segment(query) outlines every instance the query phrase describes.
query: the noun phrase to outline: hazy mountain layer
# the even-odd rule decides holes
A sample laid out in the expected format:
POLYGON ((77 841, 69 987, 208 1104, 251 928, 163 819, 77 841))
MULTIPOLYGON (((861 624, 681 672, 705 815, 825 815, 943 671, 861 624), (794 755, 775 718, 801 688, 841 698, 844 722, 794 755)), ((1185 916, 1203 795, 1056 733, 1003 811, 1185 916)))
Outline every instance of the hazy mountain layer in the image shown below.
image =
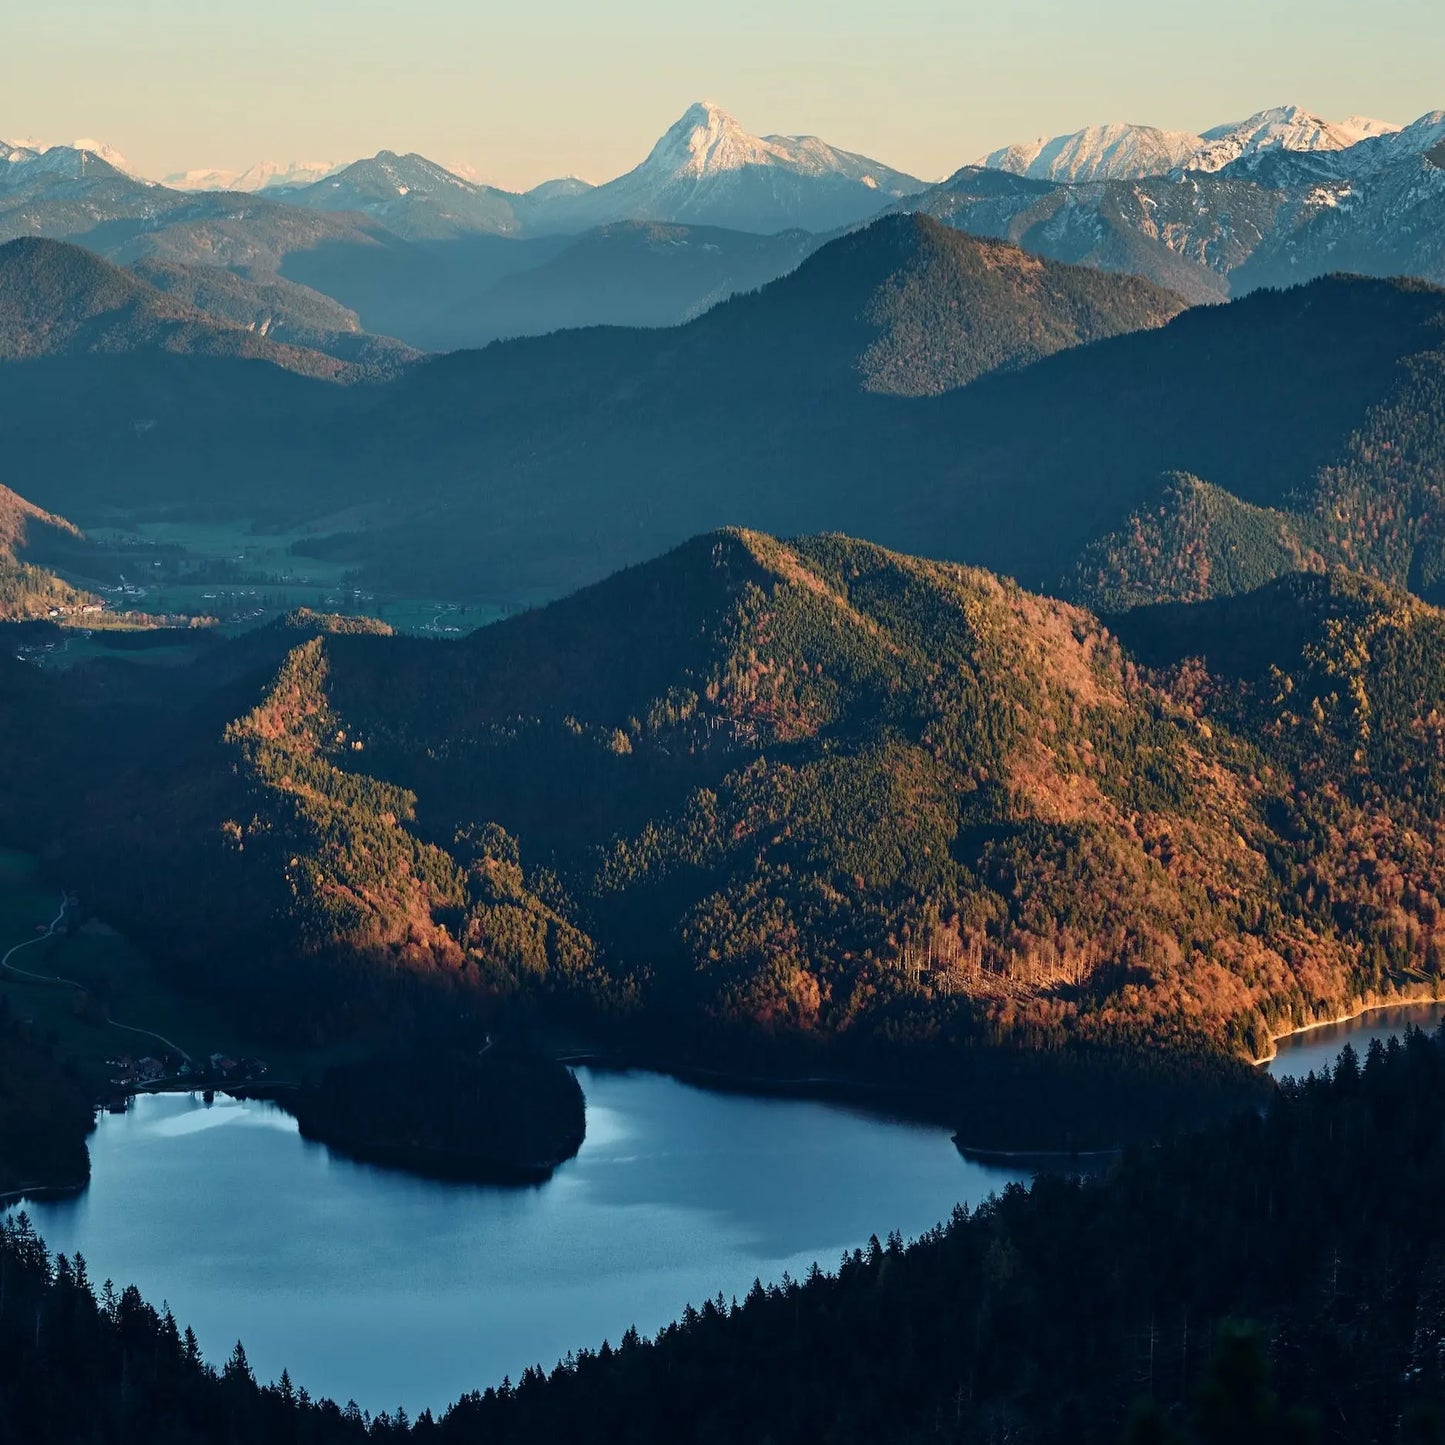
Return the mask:
POLYGON ((742 521, 785 534, 833 525, 905 550, 974 562, 1109 608, 1252 586, 1288 567, 1343 563, 1435 596, 1442 509, 1441 293, 1420 285, 1341 279, 1190 311, 1159 328, 1180 303, 1142 281, 1053 266, 915 219, 897 218, 823 247, 788 277, 674 330, 595 329, 513 342, 425 363, 387 386, 332 388, 277 369, 196 356, 154 356, 143 367, 102 357, 59 357, 8 370, 0 397, 0 433, 39 504, 85 523, 124 496, 127 505, 298 522, 346 513, 353 528, 310 545, 403 592, 496 600, 555 595, 706 528, 742 521), (93 401, 79 417, 63 400, 81 388, 93 401), (235 415, 248 417, 248 445, 233 445, 235 415))
POLYGON ((243 324, 202 310, 175 292, 165 291, 81 248, 52 240, 20 239, 0 246, 0 360, 12 361, 142 352, 216 358, 252 359, 309 376, 346 379, 348 368, 334 356, 271 339, 268 327, 243 324))

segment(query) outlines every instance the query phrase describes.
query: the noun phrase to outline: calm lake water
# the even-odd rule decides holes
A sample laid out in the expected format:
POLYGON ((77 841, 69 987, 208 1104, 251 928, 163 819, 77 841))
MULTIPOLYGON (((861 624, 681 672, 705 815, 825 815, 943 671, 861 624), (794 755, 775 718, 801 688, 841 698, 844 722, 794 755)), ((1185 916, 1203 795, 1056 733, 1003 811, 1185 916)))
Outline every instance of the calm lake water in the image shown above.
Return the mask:
POLYGON ((344 1160, 300 1138, 293 1120, 270 1104, 178 1095, 140 1096, 124 1116, 102 1115, 91 1143, 93 1182, 79 1199, 26 1205, 53 1250, 84 1253, 93 1279, 129 1283, 194 1327, 209 1360, 220 1363, 240 1336, 259 1379, 273 1379, 285 1365, 298 1386, 370 1409, 443 1407, 455 1397, 539 1363, 548 1369, 568 1350, 618 1340, 630 1323, 647 1334, 716 1293, 742 1297, 753 1281, 836 1266, 840 1253, 897 1228, 910 1238, 1022 1174, 965 1162, 942 1128, 908 1125, 831 1104, 707 1093, 655 1074, 578 1071, 588 1100, 587 1139, 579 1155, 539 1188, 507 1189, 430 1182, 344 1160))
POLYGON ((1280 1040, 1277 1057, 1266 1067, 1274 1077, 1300 1077, 1334 1064, 1346 1041, 1363 1057, 1373 1038, 1385 1040, 1404 1033, 1410 1024, 1432 1033, 1445 1017, 1445 1005, 1428 1003, 1413 1005, 1394 1006, 1369 1012, 1345 1023, 1327 1025, 1280 1040))

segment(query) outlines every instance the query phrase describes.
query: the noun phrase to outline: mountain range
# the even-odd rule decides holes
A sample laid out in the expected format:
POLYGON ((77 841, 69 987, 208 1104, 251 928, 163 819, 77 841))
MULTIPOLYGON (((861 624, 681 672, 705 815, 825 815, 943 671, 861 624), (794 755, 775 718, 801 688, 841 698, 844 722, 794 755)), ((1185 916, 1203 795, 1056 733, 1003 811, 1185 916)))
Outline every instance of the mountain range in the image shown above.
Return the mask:
POLYGON ((976 164, 1038 179, 1061 182, 1140 179, 1181 170, 1212 172, 1248 163, 1269 153, 1313 154, 1346 152, 1365 140, 1397 134, 1405 127, 1356 115, 1338 123, 1324 120, 1293 104, 1260 111, 1242 122, 1218 126, 1201 134, 1142 125, 1117 123, 1091 126, 1076 132, 1003 147, 986 155, 976 164))
POLYGON ((160 183, 169 188, 182 191, 220 191, 238 193, 252 193, 274 188, 308 185, 326 178, 341 167, 335 164, 319 161, 291 161, 287 162, 258 162, 240 171, 204 168, 169 174, 160 183))
POLYGON ((208 1014, 286 1049, 308 1139, 329 1112, 357 1148, 381 1093, 389 1162, 475 1133, 459 1108, 420 1135, 394 1084, 451 1050, 432 1087, 497 1114, 467 1081, 539 1047, 583 1119, 560 1049, 742 1086, 861 1096, 948 1122, 961 1151, 1053 1151, 1073 1159, 904 1245, 900 1234, 729 1304, 722 1293, 645 1343, 635 1331, 412 1422, 256 1382, 242 1346, 216 1371, 189 1330, 39 1243, 24 1213, 0 1225, 0 1416, 23 1438, 200 1438, 917 1441, 947 1438, 1184 1442, 1435 1439, 1445 1411, 1445 1293, 1438 1275, 1445 1033, 1345 1052, 1331 1075, 1274 1086, 1258 1067, 1284 1033, 1401 1000, 1438 1002, 1445 971, 1445 237, 1445 120, 1327 122, 1290 107, 1197 135, 1112 125, 1002 151, 932 187, 809 137, 750 136, 716 107, 696 106, 624 177, 506 192, 412 154, 155 186, 91 143, 0 148, 0 459, 0 744, 0 836, 67 893, 55 925, 13 909, 32 961, 115 928, 152 967, 88 973, 60 992, 15 979, 0 1007, 0 1188, 82 1179, 88 1106, 66 1053, 114 1016, 184 1039, 208 1014), (188 625, 89 633, 103 572, 159 556, 150 597, 188 625), (282 607, 302 588, 408 625, 282 607), (240 632, 196 610, 271 585, 240 632), (1228 1111, 1227 1125, 1180 1140, 1162 1136, 1228 1111), (463 632, 471 602, 502 620, 463 632), (1119 1155, 1089 1178, 1079 1150, 1119 1155))
POLYGON ((715 104, 692 105, 634 170, 601 186, 578 181, 552 182, 520 195, 469 181, 417 155, 397 156, 389 152, 345 166, 321 181, 286 192, 288 203, 328 210, 357 211, 383 221, 403 237, 431 240, 464 233, 535 234, 576 232, 624 220, 712 226, 761 233, 797 229, 824 232, 867 219, 890 201, 923 189, 924 183, 867 158, 833 148, 815 137, 752 136, 715 104))
MULTIPOLYGON (((138 183, 84 151, 0 196, 13 222, 88 217, 83 238, 131 266, 119 269, 76 247, 30 239, 8 247, 0 345, 30 361, 3 369, 0 435, 36 504, 91 526, 115 497, 173 512, 204 507, 320 529, 308 546, 388 587, 475 597, 481 576, 494 601, 553 596, 713 526, 740 523, 785 535, 834 525, 899 549, 975 562, 1105 609, 1246 589, 1299 566, 1350 565, 1430 597, 1438 586, 1440 406, 1437 384, 1439 293, 1424 285, 1326 279, 1276 297, 1267 287, 1326 268, 1439 274, 1445 182, 1425 122, 1327 154, 1378 157, 1360 178, 1281 188, 1224 170, 1064 185, 978 166, 836 238, 631 222, 555 237, 482 232, 419 240, 396 235, 397 178, 416 166, 458 215, 487 195, 416 157, 396 157, 320 183, 373 188, 384 216, 253 196, 181 194, 138 183), (520 339, 426 363, 383 330, 438 350, 512 335, 520 339), (1415 462, 1383 444, 1393 426, 1410 435, 1415 462), (1230 307, 1182 308, 1233 291, 1253 293, 1230 307), (253 444, 232 450, 233 414, 245 415, 253 444)), ((760 153, 704 114, 688 125, 686 151, 704 171, 714 150, 747 171, 760 153)), ((570 206, 607 189, 566 186, 555 199, 570 206)), ((421 215, 439 216, 419 184, 421 215)))
POLYGON ((318 387, 302 367, 250 371, 199 354, 180 370, 163 355, 117 361, 84 354, 0 373, 0 437, 18 463, 46 458, 39 502, 89 525, 108 494, 167 509, 197 506, 199 476, 210 504, 246 516, 308 513, 313 521, 348 507, 370 506, 379 529, 316 543, 396 570, 429 553, 434 585, 470 592, 485 574, 507 595, 557 592, 714 524, 760 519, 792 531, 820 515, 825 495, 849 519, 870 495, 874 512, 893 503, 871 478, 938 435, 925 417, 922 436, 900 406, 1023 367, 1055 351, 1168 321, 1184 303, 1148 282, 1040 261, 1012 247, 978 240, 919 217, 892 217, 817 250, 794 273, 673 330, 591 329, 496 345, 413 366, 387 385, 318 387), (62 413, 61 399, 83 385, 97 400, 80 421, 62 413), (239 452, 222 443, 237 411, 251 421, 252 444, 239 452), (392 501, 398 475, 409 476, 409 499, 392 501), (475 507, 489 516, 478 532, 475 507))
MULTIPOLYGON (((621 220, 665 220, 753 229, 740 223, 739 199, 705 194, 711 187, 697 184, 726 174, 745 188, 762 172, 778 183, 786 176, 848 180, 892 198, 925 188, 922 181, 879 162, 835 148, 813 136, 750 135, 720 105, 701 101, 688 108, 636 169, 601 186, 572 177, 545 182, 521 194, 482 185, 475 169, 463 164, 435 167, 479 189, 515 199, 524 196, 535 204, 573 200, 585 226, 621 220), (679 213, 697 206, 698 214, 679 213), (713 212, 730 206, 725 216, 713 212)), ((1366 156, 1355 149, 1364 141, 1397 137, 1393 150, 1430 148, 1417 143, 1438 113, 1407 126, 1357 115, 1330 122, 1294 104, 1270 108, 1198 133, 1116 122, 1002 147, 981 158, 976 164, 1052 181, 1136 179, 1182 169, 1211 172, 1273 154, 1329 156, 1355 150, 1350 165, 1366 156)), ((181 191, 249 193, 307 188, 357 166, 374 170, 367 162, 292 161, 262 161, 240 170, 202 168, 168 174, 159 184, 181 191)), ((95 140, 77 140, 67 147, 31 141, 0 143, 0 153, 16 163, 46 152, 87 151, 128 174, 132 169, 115 148, 95 140)), ((764 202, 770 228, 781 197, 764 202)), ((396 163, 398 156, 385 150, 371 160, 396 163)), ((357 175, 364 190, 372 184, 365 169, 357 175)))
POLYGON ((786 535, 833 526, 908 552, 972 562, 1110 611, 1162 598, 1194 599, 1252 588, 1293 569, 1345 564, 1431 598, 1439 595, 1445 412, 1439 341, 1445 294, 1425 284, 1338 277, 1186 311, 1180 298, 1139 279, 1058 264, 909 215, 888 218, 815 249, 792 274, 675 328, 564 331, 408 365, 391 379, 350 387, 224 355, 238 337, 224 328, 209 353, 62 354, 0 371, 0 439, 35 503, 88 527, 107 515, 115 497, 162 514, 219 513, 311 529, 308 550, 356 568, 391 592, 510 602, 556 595, 712 527, 739 523, 786 535), (237 414, 247 418, 248 446, 232 446, 237 414), (82 392, 92 400, 79 415, 66 399, 82 392))
POLYGON ((908 204, 962 229, 1009 240, 1051 258, 1147 276, 1197 301, 1217 300, 1263 287, 1289 285, 1342 270, 1380 276, 1409 275, 1445 282, 1445 255, 1440 240, 1445 209, 1445 171, 1438 150, 1383 152, 1373 149, 1393 136, 1358 146, 1379 159, 1351 178, 1300 177, 1283 164, 1278 186, 1265 174, 1238 173, 1234 165, 1210 174, 1187 171, 1141 179, 1060 184, 982 167, 968 167, 908 204))
POLYGON ((342 337, 355 343, 356 362, 350 366, 324 347, 293 344, 279 334, 304 329, 286 303, 291 296, 267 297, 261 289, 227 272, 216 273, 216 281, 174 267, 152 266, 149 279, 105 261, 83 248, 45 239, 18 239, 0 246, 0 361, 72 358, 88 355, 166 354, 261 361, 305 376, 357 380, 365 364, 399 364, 409 354, 394 345, 389 357, 385 343, 340 325, 328 331, 325 322, 344 323, 344 313, 316 297, 319 322, 308 339, 346 350, 342 337))
POLYGON ((724 298, 782 275, 830 237, 885 210, 921 210, 970 233, 1010 241, 1051 259, 1142 275, 1198 303, 1344 270, 1445 280, 1441 249, 1445 113, 1432 113, 1401 129, 1360 119, 1327 123, 1295 107, 1280 107, 1201 135, 1114 124, 998 152, 935 186, 812 138, 750 135, 716 105, 691 106, 634 171, 602 185, 564 179, 518 194, 481 184, 422 157, 387 152, 315 175, 261 168, 245 182, 255 191, 176 190, 140 181, 83 148, 8 147, 0 175, 0 236, 41 234, 80 242, 117 262, 224 268, 277 293, 289 281, 332 300, 363 329, 426 350, 483 345, 495 338, 594 324, 677 325, 724 298))

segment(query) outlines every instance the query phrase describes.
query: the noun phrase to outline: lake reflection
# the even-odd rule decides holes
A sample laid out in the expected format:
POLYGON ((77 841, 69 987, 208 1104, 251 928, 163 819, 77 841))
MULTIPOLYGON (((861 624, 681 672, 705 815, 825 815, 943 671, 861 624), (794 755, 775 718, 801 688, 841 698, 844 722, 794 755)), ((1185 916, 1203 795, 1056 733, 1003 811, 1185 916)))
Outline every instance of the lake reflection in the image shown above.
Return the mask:
POLYGON ((588 1101, 587 1139, 580 1154, 542 1187, 513 1189, 431 1182, 347 1161, 299 1138, 293 1119, 268 1104, 172 1095, 140 1097, 124 1116, 102 1115, 92 1142, 93 1184, 78 1200, 27 1205, 52 1250, 84 1253, 93 1279, 136 1284, 155 1305, 165 1300, 217 1363, 240 1336, 259 1379, 275 1378, 283 1366, 313 1393, 380 1409, 442 1407, 461 1393, 620 1335, 632 1323, 648 1334, 705 1297, 743 1295, 754 1280, 836 1265, 840 1253, 896 1228, 912 1237, 1021 1174, 963 1161, 943 1128, 900 1123, 818 1102, 710 1094, 659 1075, 578 1070, 588 1101))
POLYGON ((1349 1043, 1362 1059, 1375 1037, 1384 1041, 1404 1034, 1410 1025, 1433 1033, 1445 1017, 1445 1004, 1428 1003, 1394 1006, 1375 1010, 1343 1023, 1329 1024, 1279 1041, 1277 1057, 1266 1067, 1274 1077, 1299 1077, 1333 1066, 1345 1044, 1349 1043))

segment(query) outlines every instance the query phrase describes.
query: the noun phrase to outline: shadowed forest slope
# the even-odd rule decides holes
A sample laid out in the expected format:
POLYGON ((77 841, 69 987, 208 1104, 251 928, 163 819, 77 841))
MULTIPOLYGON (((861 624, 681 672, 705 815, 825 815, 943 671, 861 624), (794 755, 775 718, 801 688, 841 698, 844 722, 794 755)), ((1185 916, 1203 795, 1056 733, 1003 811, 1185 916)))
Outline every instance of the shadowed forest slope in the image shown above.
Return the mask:
POLYGON ((1218 602, 1126 619, 1125 646, 1092 615, 971 569, 916 560, 831 535, 785 544, 753 533, 710 534, 563 602, 445 644, 379 635, 314 619, 269 631, 219 684, 173 679, 123 708, 125 665, 78 675, 52 705, 77 710, 107 706, 110 750, 103 776, 86 777, 78 810, 48 808, 28 825, 179 977, 316 1038, 449 999, 589 1019, 592 1027, 729 1042, 731 1051, 832 1052, 863 1069, 912 1056, 957 1059, 952 1045, 1158 1047, 1260 1054, 1283 1027, 1397 986, 1426 990, 1445 966, 1438 934, 1440 718, 1445 616, 1406 594, 1341 574, 1287 581, 1237 600, 1270 660, 1225 657, 1239 624, 1218 602), (165 779, 165 814, 143 806, 165 779))

